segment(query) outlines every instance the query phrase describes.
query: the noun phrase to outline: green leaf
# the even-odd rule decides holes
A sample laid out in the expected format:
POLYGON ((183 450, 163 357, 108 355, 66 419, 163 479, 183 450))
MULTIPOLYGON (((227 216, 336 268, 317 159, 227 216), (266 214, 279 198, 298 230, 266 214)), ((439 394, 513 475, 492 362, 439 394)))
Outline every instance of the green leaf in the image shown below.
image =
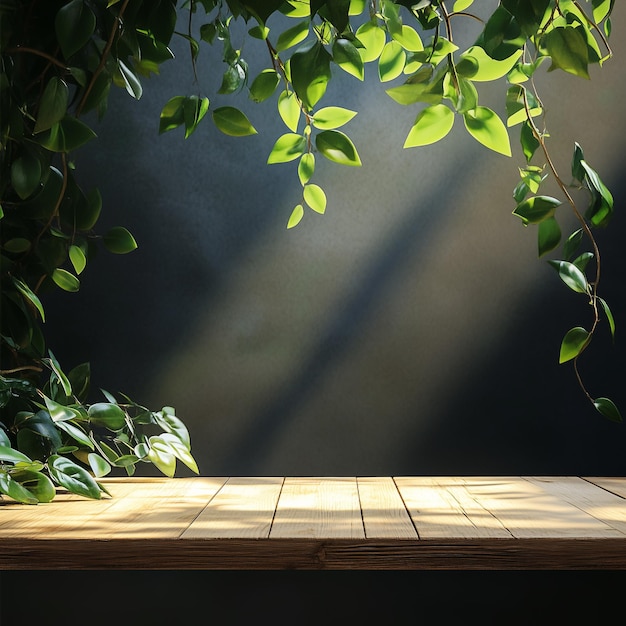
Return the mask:
POLYGON ((212 114, 215 125, 221 132, 227 135, 239 137, 257 134, 257 131, 250 122, 246 115, 238 109, 230 106, 224 106, 214 110, 212 114))
POLYGON ((88 415, 91 422, 99 426, 105 427, 110 430, 115 431, 122 429, 126 423, 126 416, 124 411, 117 404, 101 402, 90 405, 88 411, 88 415))
POLYGON ((334 130, 328 130, 318 133, 315 139, 316 146, 319 152, 325 157, 331 161, 344 165, 353 166, 361 166, 362 164, 355 146, 348 136, 340 131, 334 130))
POLYGON ((411 82, 406 83, 387 89, 386 92, 394 101, 404 106, 410 105, 419 102, 430 104, 438 104, 441 102, 443 95, 435 90, 433 84, 419 82, 415 83, 411 82))
POLYGON ((61 121, 51 127, 50 129, 39 134, 37 140, 42 146, 51 151, 56 152, 69 152, 80 147, 96 137, 96 133, 82 121, 70 115, 66 115, 61 121))
POLYGON ((344 38, 337 38, 333 44, 332 51, 333 61, 346 72, 360 80, 364 80, 364 63, 358 50, 352 42, 344 38))
POLYGON ((40 300, 36 294, 24 283, 20 280, 12 276, 13 283, 20 292, 31 304, 35 306, 41 317, 42 321, 46 322, 45 321, 45 315, 43 306, 40 300))
POLYGON ((302 219, 304 215, 304 209, 302 204, 297 204, 294 208, 292 212, 288 221, 287 228, 290 229, 298 225, 302 219))
POLYGON ((612 400, 608 398, 604 397, 599 397, 593 401, 595 408, 604 416, 613 421, 618 422, 622 422, 622 418, 621 414, 619 410, 612 400))
POLYGON ((512 213, 521 218, 524 224, 536 224, 553 217, 555 210, 561 203, 558 199, 547 196, 535 196, 522 201, 512 213))
POLYGON ((48 460, 48 470, 52 479, 60 485, 72 493, 93 499, 101 499, 102 495, 101 488, 92 476, 84 469, 69 459, 65 457, 57 455, 51 455, 48 460))
POLYGON ((87 261, 85 255, 83 251, 79 246, 75 245, 71 245, 68 252, 70 260, 75 271, 77 275, 78 274, 83 273, 82 272, 86 266, 87 261))
POLYGON ((31 459, 24 454, 6 445, 0 444, 0 461, 7 461, 15 464, 20 462, 27 463, 31 463, 31 459))
POLYGON ((581 270, 572 263, 560 260, 549 260, 548 263, 558 272, 559 276, 568 287, 574 291, 580 293, 588 293, 589 289, 587 279, 581 270))
POLYGON ((122 79, 127 92, 134 98, 138 100, 140 99, 143 93, 143 88, 138 78, 132 69, 120 59, 117 60, 119 73, 122 79))
POLYGON ((503 122, 494 111, 487 107, 483 106, 479 106, 463 114, 465 126, 470 135, 474 137, 477 141, 491 150, 509 157, 512 155, 509 137, 507 130, 503 122))
POLYGON ((581 243, 584 235, 582 228, 577 230, 569 236, 564 245, 563 250, 563 254, 566 260, 569 260, 573 257, 581 243))
POLYGON ((456 12, 464 11, 468 8, 473 4, 474 0, 456 0, 453 6, 453 11, 456 12))
POLYGON ((325 193, 322 188, 315 184, 308 184, 304 186, 303 193, 303 197, 307 205, 312 209, 318 213, 323 214, 325 213, 327 203, 327 199, 325 193))
POLYGON ((612 10, 614 0, 592 0, 593 12, 593 18, 597 25, 610 14, 612 10))
POLYGON ((159 134, 175 129, 184 123, 184 108, 185 96, 175 96, 168 101, 163 108, 160 115, 159 126, 159 134))
POLYGON ((271 96, 277 88, 280 79, 278 73, 273 69, 265 69, 254 79, 249 89, 250 98, 256 102, 262 102, 271 96))
POLYGON ((77 415, 75 411, 71 408, 61 404, 44 395, 44 401, 50 417, 55 423, 76 419, 77 415))
POLYGON ((90 466, 93 473, 97 477, 102 477, 108 475, 111 471, 111 466, 103 457, 96 453, 90 453, 88 456, 88 461, 90 466))
POLYGON ((59 77, 53 76, 48 82, 41 97, 36 123, 34 129, 34 133, 38 133, 49 129, 55 124, 62 120, 67 111, 69 99, 69 90, 67 84, 59 77))
POLYGON ((280 34, 277 39, 274 47, 277 52, 281 52, 305 40, 309 32, 310 20, 306 19, 287 29, 280 34))
POLYGON ((268 157, 267 163, 269 164, 290 162, 300 157, 306 152, 307 144, 305 137, 301 135, 293 133, 286 133, 277 139, 268 157))
POLYGON ((552 62, 549 71, 560 69, 583 78, 590 78, 588 71, 589 55, 587 43, 586 39, 582 32, 582 28, 568 26, 566 27, 557 27, 545 34, 542 38, 542 42, 551 58, 552 62))
POLYGON ((149 439, 150 448, 148 454, 148 459, 165 475, 171 478, 174 476, 176 467, 176 458, 168 445, 162 443, 158 437, 154 436, 149 439))
POLYGON ((495 60, 488 56, 484 49, 478 46, 472 46, 465 52, 460 57, 456 67, 458 73, 462 76, 470 79, 475 82, 490 82, 503 77, 511 70, 518 60, 522 53, 520 49, 509 57, 502 60, 495 60))
POLYGON ((305 186, 304 185, 309 182, 309 181, 313 175, 315 168, 315 157, 313 153, 307 153, 309 152, 303 154, 298 165, 298 174, 301 185, 305 186))
POLYGON ((444 104, 437 104, 423 109, 418 115, 404 143, 403 148, 407 148, 428 145, 436 142, 442 139, 449 134, 454 124, 454 112, 444 104))
POLYGON ((83 0, 72 0, 58 10, 55 20, 55 29, 57 38, 64 56, 67 59, 82 48, 89 40, 95 30, 96 24, 96 19, 94 13, 83 0))
POLYGON ((37 504, 38 502, 37 498, 29 491, 12 478, 9 474, 3 471, 0 471, 0 492, 23 504, 37 504))
POLYGON ((580 159, 580 165, 585 172, 588 183, 593 196, 593 201, 586 216, 591 221, 594 226, 605 226, 612 216, 614 200, 612 194, 604 184, 595 170, 588 165, 584 159, 580 159))
POLYGON ((602 307, 606 317, 609 324, 610 331, 613 338, 615 337, 616 326, 613 315, 611 311, 607 302, 602 298, 598 297, 598 301, 599 301, 602 307))
POLYGON ((52 271, 51 277, 55 284, 65 291, 70 292, 78 292, 80 287, 80 282, 77 277, 65 270, 60 268, 57 268, 52 271))
POLYGON ((163 430, 176 436, 189 450, 190 446, 190 439, 188 431, 183 422, 175 415, 175 411, 173 407, 165 407, 159 412, 155 412, 154 415, 156 422, 163 430))
POLYGON ((209 108, 209 98, 201 98, 195 95, 185 98, 183 106, 183 114, 185 126, 185 133, 184 138, 187 139, 195 130, 200 122, 204 118, 209 108))
POLYGON ((321 130, 327 130, 339 128, 347 123, 357 115, 358 112, 336 106, 330 106, 319 109, 314 115, 312 119, 313 126, 321 130))
POLYGON ((170 433, 166 433, 162 435, 150 437, 149 441, 150 449, 155 450, 162 455, 165 454, 171 454, 176 458, 183 462, 190 469, 198 474, 198 467, 189 450, 180 440, 170 433))
POLYGON ((69 421, 59 421, 54 424, 58 429, 62 430, 77 442, 87 447, 92 450, 94 449, 94 445, 91 439, 87 436, 83 430, 69 421))
POLYGON ((387 82, 396 78, 402 74, 406 60, 406 54, 401 44, 396 41, 388 41, 385 45, 379 59, 378 68, 379 78, 381 82, 387 82))
POLYGON ((406 51, 415 52, 423 51, 424 47, 419 35, 415 29, 405 24, 402 24, 399 30, 393 30, 391 33, 393 40, 398 42, 406 51))
POLYGON ((584 154, 581 146, 576 142, 575 143, 574 151, 573 153, 571 165, 571 171, 573 178, 581 182, 585 180, 586 175, 586 171, 581 163, 584 159, 584 154))
POLYGON ((538 256, 540 257, 553 250, 558 246, 561 240, 561 230, 557 221, 553 216, 542 221, 538 225, 538 256))
POLYGON ((301 111, 300 104, 295 93, 284 90, 279 96, 277 106, 281 118, 287 127, 293 132, 297 132, 301 111))
POLYGON ((321 42, 315 41, 298 49, 292 56, 290 60, 290 68, 292 84, 295 91, 305 108, 310 111, 325 94, 331 75, 330 65, 331 57, 321 42))
POLYGON ((540 144, 535 135, 530 124, 527 120, 522 125, 520 132, 520 143, 525 157, 528 163, 529 163, 540 144))
POLYGON ((364 63, 376 61, 380 56, 385 46, 386 40, 386 35, 384 30, 373 21, 369 21, 359 26, 355 34, 357 39, 361 43, 363 47, 358 47, 357 49, 364 63))
POLYGON ((576 327, 569 330, 563 339, 560 350, 559 359, 559 363, 561 364, 577 357, 583 350, 589 341, 590 335, 588 331, 581 327, 576 327))
POLYGON ((103 237, 103 242, 107 250, 115 254, 125 254, 134 250, 138 247, 136 241, 131 233, 125 227, 112 227, 103 237))
POLYGON ((56 497, 56 490, 54 485, 50 478, 41 472, 28 469, 24 469, 12 472, 12 478, 18 482, 41 503, 51 502, 56 497))
POLYGON ((72 388, 69 380, 65 374, 62 370, 60 365, 51 350, 49 350, 49 358, 47 361, 60 383, 66 396, 70 396, 72 393, 72 388))

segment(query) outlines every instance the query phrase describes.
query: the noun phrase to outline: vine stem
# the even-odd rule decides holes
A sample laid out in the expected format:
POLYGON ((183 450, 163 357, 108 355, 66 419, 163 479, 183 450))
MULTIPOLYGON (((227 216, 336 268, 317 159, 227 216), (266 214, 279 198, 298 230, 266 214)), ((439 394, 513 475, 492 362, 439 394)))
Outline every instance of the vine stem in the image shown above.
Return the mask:
MULTIPOLYGON (((549 168, 560 190, 566 199, 579 223, 590 240, 596 260, 596 269, 595 280, 591 284, 590 301, 594 314, 593 322, 586 342, 577 355, 573 360, 573 368, 579 385, 583 392, 590 402, 594 404, 594 399, 588 391, 581 377, 578 366, 578 360, 583 351, 588 347, 599 322, 599 317, 597 299, 597 289, 601 272, 601 261, 599 248, 589 226, 579 210, 574 200, 558 172, 548 150, 544 137, 535 124, 530 112, 526 89, 522 90, 527 119, 533 133, 541 148, 549 168)), ((540 102, 538 95, 535 90, 535 95, 540 102)))
POLYGON ((76 110, 76 117, 80 116, 85 105, 88 97, 92 90, 98 77, 104 68, 111 49, 115 40, 115 36, 122 23, 122 17, 129 3, 129 0, 124 0, 124 2, 115 18, 114 26, 111 30, 109 37, 101 57, 100 62, 93 75, 89 84, 86 89, 76 110))
POLYGON ((7 53, 27 53, 32 54, 38 56, 47 60, 54 65, 63 69, 67 71, 69 68, 63 63, 50 54, 40 51, 36 49, 25 46, 18 46, 7 50, 7 53))

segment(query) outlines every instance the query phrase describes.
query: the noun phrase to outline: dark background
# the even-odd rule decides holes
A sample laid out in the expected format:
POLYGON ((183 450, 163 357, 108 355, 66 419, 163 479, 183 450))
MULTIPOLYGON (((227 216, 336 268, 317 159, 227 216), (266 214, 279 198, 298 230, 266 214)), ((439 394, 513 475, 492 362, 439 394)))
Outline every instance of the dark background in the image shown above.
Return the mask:
MULTIPOLYGON (((91 360, 95 387, 125 393, 153 409, 172 404, 190 429, 194 454, 204 475, 290 475, 511 474, 626 475, 626 430, 595 413, 578 388, 571 367, 557 365, 561 336, 574 325, 589 326, 591 313, 583 298, 561 285, 553 270, 536 257, 536 231, 513 216, 512 192, 523 159, 514 138, 514 158, 496 156, 469 139, 459 120, 450 136, 433 147, 404 151, 400 148, 417 111, 395 105, 370 78, 365 86, 345 76, 322 101, 359 110, 359 115, 344 130, 354 139, 364 164, 359 170, 318 163, 316 180, 328 193, 329 206, 324 217, 310 211, 295 231, 284 228, 300 192, 294 165, 264 165, 274 140, 286 130, 276 118, 273 100, 257 106, 238 98, 260 133, 238 140, 220 135, 208 120, 185 142, 177 131, 158 137, 158 115, 167 98, 180 93, 214 93, 221 77, 202 56, 197 86, 182 57, 147 84, 140 103, 116 91, 95 142, 75 157, 86 188, 97 184, 104 198, 102 228, 123 224, 135 234, 140 248, 124 258, 103 253, 87 268, 79 294, 54 294, 46 306, 50 346, 65 368, 91 360)), ((354 573, 222 572, 2 572, 3 625, 44 619, 48 622, 176 623, 181 612, 189 619, 237 624, 270 619, 279 623, 414 623, 433 615, 444 624, 474 616, 493 624, 566 623, 604 624, 621 601, 623 574, 604 572, 354 573)), ((544 91, 553 155, 566 178, 574 140, 615 196, 615 217, 609 229, 598 234, 603 263, 602 294, 611 306, 619 329, 613 346, 604 325, 580 368, 592 394, 609 396, 626 410, 623 326, 626 319, 624 233, 624 86, 623 43, 614 39, 615 58, 587 81, 551 73, 551 91, 544 91)), ((502 96, 486 88, 480 102, 502 111, 502 96)), ((614 33, 623 30, 624 13, 618 5, 614 18, 614 33)), ((266 67, 266 59, 251 52, 247 59, 252 67, 266 67)), ((564 216, 564 233, 574 229, 564 216)), ((215 96, 212 107, 228 103, 215 96)))

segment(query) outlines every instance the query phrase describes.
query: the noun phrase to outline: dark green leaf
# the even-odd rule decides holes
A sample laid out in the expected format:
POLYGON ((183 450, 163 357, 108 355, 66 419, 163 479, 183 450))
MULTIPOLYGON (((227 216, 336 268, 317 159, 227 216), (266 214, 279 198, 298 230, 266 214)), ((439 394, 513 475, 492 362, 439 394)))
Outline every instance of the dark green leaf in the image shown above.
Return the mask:
POLYGON ((93 404, 88 408, 88 414, 90 421, 97 425, 114 431, 122 429, 126 423, 126 416, 123 410, 117 404, 101 402, 93 404))
POLYGON ((344 38, 337 38, 334 43, 332 49, 332 54, 334 62, 345 71, 355 77, 362 81, 364 78, 364 64, 359 51, 352 42, 344 38))
POLYGON ((609 324, 610 331, 613 338, 615 337, 616 326, 613 315, 611 311, 607 302, 603 298, 598 297, 598 301, 599 301, 602 307, 606 317, 609 324))
POLYGON ((331 76, 330 65, 331 57, 322 44, 317 40, 301 47, 293 54, 290 60, 290 67, 292 84, 296 93, 306 109, 311 110, 324 95, 331 76))
POLYGON ((613 421, 618 422, 622 422, 622 418, 621 414, 619 410, 612 400, 608 398, 604 397, 599 397, 593 402, 596 409, 604 416, 613 421))
POLYGON ((353 143, 347 135, 337 130, 325 130, 316 135, 315 141, 318 151, 325 157, 331 161, 344 165, 353 166, 361 166, 361 160, 353 143))
POLYGON ((11 183, 16 192, 21 199, 25 199, 32 195, 39 187, 42 176, 42 169, 40 160, 29 152, 24 152, 24 154, 13 161, 11 165, 11 183))
POLYGON ((0 444, 0 461, 7 461, 14 464, 22 462, 23 463, 30 463, 31 459, 23 453, 8 446, 0 444))
POLYGON ((572 263, 566 261, 556 260, 549 260, 548 263, 558 272, 559 276, 568 287, 574 291, 580 293, 588 293, 589 286, 586 278, 582 271, 572 263))
POLYGON ((138 246, 132 234, 128 230, 123 227, 112 227, 103 237, 103 242, 106 248, 111 252, 117 254, 125 254, 135 250, 138 246))
POLYGON ((553 216, 542 221, 538 225, 538 256, 540 257, 544 255, 557 247, 561 240, 561 230, 557 221, 553 216))
POLYGON ((38 138, 39 143, 46 148, 54 152, 67 152, 76 149, 96 137, 95 132, 82 121, 72 116, 66 115, 62 120, 47 131, 41 133, 38 138))
POLYGON ((583 158, 580 163, 580 165, 586 173, 586 180, 592 193, 593 201, 585 216, 591 221, 594 226, 606 226, 612 216, 614 200, 611 193, 602 181, 596 171, 589 166, 583 158))
POLYGON ((566 72, 585 78, 589 79, 588 67, 589 57, 587 42, 581 28, 577 28, 573 26, 557 27, 545 34, 542 39, 542 43, 546 48, 552 60, 552 64, 549 70, 561 69, 566 72))
POLYGON ((66 115, 69 99, 69 90, 67 84, 59 77, 53 76, 48 82, 41 97, 39 109, 34 130, 35 134, 49 129, 66 115))
POLYGON ((585 180, 586 172, 581 163, 584 159, 584 154, 581 146, 575 141, 575 146, 573 155, 572 159, 571 168, 572 176, 581 183, 585 180))
POLYGON ((273 69, 265 69, 256 77, 250 86, 250 98, 256 102, 261 102, 267 99, 275 92, 280 80, 278 73, 273 69))
POLYGON ((257 131, 243 112, 233 107, 225 106, 214 110, 212 114, 214 122, 217 128, 226 135, 235 136, 247 136, 257 134, 257 131))
POLYGON ((55 19, 55 26, 56 34, 64 56, 67 59, 79 50, 87 43, 94 32, 96 25, 96 19, 94 13, 83 0, 72 0, 59 9, 55 19))
POLYGON ((140 99, 143 93, 143 88, 138 78, 132 68, 121 60, 118 58, 118 69, 127 92, 134 98, 138 100, 140 99))
POLYGON ((209 99, 205 97, 201 98, 194 95, 186 98, 184 102, 183 108, 185 128, 185 139, 187 139, 195 130, 200 122, 206 114, 209 108, 209 99))
POLYGON ((522 124, 520 132, 520 142, 525 157, 528 163, 529 163, 540 144, 533 131, 530 123, 527 121, 522 124))
POLYGON ((35 306, 41 317, 42 321, 45 321, 45 314, 43 306, 40 300, 36 294, 24 283, 20 280, 12 276, 12 281, 16 287, 20 292, 31 304, 35 306))
POLYGON ((564 245, 563 250, 563 254, 566 260, 571 260, 579 247, 583 238, 584 234, 582 229, 578 229, 573 233, 569 236, 564 245))

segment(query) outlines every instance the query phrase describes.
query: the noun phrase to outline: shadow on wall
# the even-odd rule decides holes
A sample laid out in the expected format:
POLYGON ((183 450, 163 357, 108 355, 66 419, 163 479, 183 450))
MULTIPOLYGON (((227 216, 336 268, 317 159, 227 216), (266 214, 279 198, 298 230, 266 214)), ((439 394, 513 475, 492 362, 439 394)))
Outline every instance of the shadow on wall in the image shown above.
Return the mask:
MULTIPOLYGON (((87 186, 99 185, 104 198, 103 227, 122 224, 135 234, 141 247, 129 257, 100 256, 88 272, 81 293, 55 298, 48 317, 55 353, 65 364, 91 360, 97 386, 124 393, 153 408, 172 404, 188 425, 202 474, 224 475, 469 473, 625 473, 624 428, 607 422, 586 405, 570 369, 556 365, 559 341, 570 326, 589 324, 586 305, 572 315, 573 298, 544 261, 536 261, 536 234, 512 216, 512 192, 523 157, 516 145, 512 160, 492 154, 469 138, 459 122, 443 143, 415 151, 400 148, 417 111, 394 104, 370 79, 363 88, 347 77, 322 101, 359 110, 349 129, 365 165, 361 168, 337 168, 318 161, 316 180, 330 196, 326 216, 309 213, 297 229, 286 231, 286 221, 301 192, 294 167, 264 165, 274 139, 283 132, 269 102, 255 108, 243 103, 261 134, 238 140, 220 135, 208 122, 185 142, 176 132, 157 137, 158 113, 169 97, 193 88, 191 75, 180 75, 180 63, 148 85, 140 105, 117 92, 96 144, 84 150, 77 163, 87 186)), ((587 82, 551 73, 559 86, 545 105, 558 167, 566 172, 575 139, 615 193, 617 213, 626 190, 619 187, 623 130, 623 64, 615 60, 587 82), (575 88, 581 99, 567 103, 568 118, 560 121, 563 94, 575 88)), ((617 232, 625 223, 618 213, 611 229, 601 235, 606 249, 604 288, 618 321, 626 318, 622 284, 625 271, 617 232)), ((626 406, 621 381, 625 351, 619 334, 617 343, 589 362, 591 386, 626 406)), ((618 6, 614 22, 616 33, 624 20, 618 6)), ((624 46, 615 41, 615 55, 619 61, 624 46)))

